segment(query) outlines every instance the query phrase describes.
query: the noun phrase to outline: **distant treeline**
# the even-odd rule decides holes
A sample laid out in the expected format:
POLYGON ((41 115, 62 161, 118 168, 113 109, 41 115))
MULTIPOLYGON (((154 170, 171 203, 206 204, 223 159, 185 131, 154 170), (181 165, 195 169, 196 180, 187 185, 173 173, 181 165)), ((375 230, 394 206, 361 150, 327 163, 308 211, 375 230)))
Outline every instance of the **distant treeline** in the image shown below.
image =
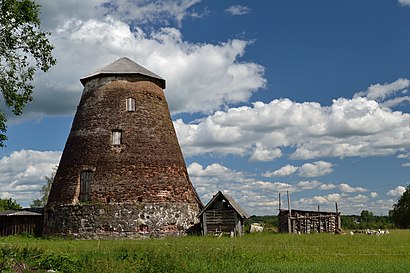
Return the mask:
MULTIPOLYGON (((373 213, 366 210, 363 210, 360 215, 341 215, 342 229, 351 230, 376 229, 389 229, 396 228, 390 216, 379 216, 373 215, 373 213)), ((245 229, 253 223, 259 223, 269 230, 277 230, 278 226, 278 216, 256 216, 254 215, 249 218, 245 220, 245 229)))
POLYGON ((363 210, 360 215, 341 215, 342 229, 354 230, 359 229, 357 230, 364 229, 389 229, 396 228, 390 216, 379 216, 373 215, 373 213, 367 210, 363 210))
POLYGON ((246 228, 248 227, 253 223, 259 223, 261 224, 266 228, 276 229, 277 231, 278 225, 278 216, 256 216, 254 215, 249 218, 245 220, 245 230, 249 230, 246 228))

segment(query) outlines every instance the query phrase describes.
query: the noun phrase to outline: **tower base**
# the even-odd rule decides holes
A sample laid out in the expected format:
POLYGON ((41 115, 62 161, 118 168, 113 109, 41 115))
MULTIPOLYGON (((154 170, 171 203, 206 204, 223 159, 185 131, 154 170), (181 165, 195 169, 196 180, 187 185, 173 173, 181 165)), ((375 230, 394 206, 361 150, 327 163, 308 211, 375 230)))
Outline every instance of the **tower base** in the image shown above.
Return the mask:
POLYGON ((196 216, 200 213, 198 204, 180 203, 138 203, 136 204, 110 203, 108 204, 87 204, 47 206, 45 211, 44 220, 44 228, 43 235, 48 236, 68 237, 81 239, 120 238, 133 238, 175 236, 180 236, 190 233, 199 221, 196 216))

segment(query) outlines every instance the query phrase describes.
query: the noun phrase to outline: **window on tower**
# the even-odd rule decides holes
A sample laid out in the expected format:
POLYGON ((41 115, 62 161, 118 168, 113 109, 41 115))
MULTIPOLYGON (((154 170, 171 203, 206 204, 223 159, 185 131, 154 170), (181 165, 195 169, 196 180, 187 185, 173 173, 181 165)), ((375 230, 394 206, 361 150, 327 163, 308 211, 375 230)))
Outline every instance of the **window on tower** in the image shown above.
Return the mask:
POLYGON ((133 98, 127 98, 126 101, 126 110, 130 112, 132 112, 136 110, 136 108, 135 99, 133 98))
POLYGON ((85 171, 81 171, 80 176, 80 202, 85 202, 90 200, 90 192, 91 184, 93 177, 93 171, 87 170, 83 170, 85 171))
POLYGON ((122 131, 118 130, 113 130, 112 133, 112 145, 121 145, 122 141, 122 131))

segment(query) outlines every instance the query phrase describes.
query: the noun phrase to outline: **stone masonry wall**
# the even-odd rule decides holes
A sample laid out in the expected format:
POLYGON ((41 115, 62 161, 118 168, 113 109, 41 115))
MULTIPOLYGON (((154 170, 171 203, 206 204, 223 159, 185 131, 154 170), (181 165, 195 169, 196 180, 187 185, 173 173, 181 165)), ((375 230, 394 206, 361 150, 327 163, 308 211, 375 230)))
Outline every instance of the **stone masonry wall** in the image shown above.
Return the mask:
POLYGON ((84 204, 61 206, 52 206, 47 209, 45 220, 46 226, 43 234, 49 235, 85 239, 112 238, 141 238, 151 236, 159 237, 164 236, 178 236, 186 234, 191 227, 198 222, 196 216, 199 212, 197 204, 154 203, 146 204, 141 203, 139 204, 84 204))

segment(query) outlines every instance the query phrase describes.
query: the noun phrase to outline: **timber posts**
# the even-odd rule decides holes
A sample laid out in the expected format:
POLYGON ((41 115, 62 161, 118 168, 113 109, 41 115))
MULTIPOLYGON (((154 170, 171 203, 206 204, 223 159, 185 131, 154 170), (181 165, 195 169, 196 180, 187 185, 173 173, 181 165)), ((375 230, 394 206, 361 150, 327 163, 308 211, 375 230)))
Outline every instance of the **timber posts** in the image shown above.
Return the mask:
POLYGON ((290 202, 290 198, 289 191, 287 191, 287 195, 288 207, 288 214, 289 212, 288 221, 288 233, 292 233, 292 223, 291 218, 292 216, 290 202))
POLYGON ((281 194, 279 191, 279 200, 278 204, 279 208, 279 212, 281 209, 281 194))

